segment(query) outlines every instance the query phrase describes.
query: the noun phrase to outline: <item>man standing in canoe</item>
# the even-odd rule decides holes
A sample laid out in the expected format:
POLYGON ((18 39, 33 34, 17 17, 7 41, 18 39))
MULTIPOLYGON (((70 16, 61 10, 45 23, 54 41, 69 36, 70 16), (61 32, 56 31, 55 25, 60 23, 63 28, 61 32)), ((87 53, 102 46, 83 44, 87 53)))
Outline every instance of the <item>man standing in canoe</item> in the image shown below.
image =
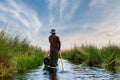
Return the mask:
POLYGON ((53 67, 57 66, 58 59, 59 53, 61 47, 61 43, 59 38, 56 34, 55 29, 51 29, 51 33, 50 31, 51 35, 49 36, 50 48, 50 52, 51 66, 53 67))

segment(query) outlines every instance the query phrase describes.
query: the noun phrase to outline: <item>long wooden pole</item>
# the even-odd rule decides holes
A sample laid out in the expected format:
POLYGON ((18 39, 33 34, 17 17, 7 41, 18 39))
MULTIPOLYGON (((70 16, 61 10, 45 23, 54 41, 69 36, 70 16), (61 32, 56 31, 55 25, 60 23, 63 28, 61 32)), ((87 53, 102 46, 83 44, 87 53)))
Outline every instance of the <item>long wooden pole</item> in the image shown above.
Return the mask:
POLYGON ((61 52, 58 53, 60 53, 60 57, 62 68, 63 72, 64 70, 64 68, 62 58, 61 52))

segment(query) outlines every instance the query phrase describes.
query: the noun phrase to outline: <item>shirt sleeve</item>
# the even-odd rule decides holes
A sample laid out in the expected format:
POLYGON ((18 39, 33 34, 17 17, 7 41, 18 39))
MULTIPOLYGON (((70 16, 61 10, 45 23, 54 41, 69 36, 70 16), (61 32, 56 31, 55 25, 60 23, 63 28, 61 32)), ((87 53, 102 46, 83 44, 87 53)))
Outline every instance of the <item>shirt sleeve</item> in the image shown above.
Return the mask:
POLYGON ((61 42, 58 36, 57 38, 58 46, 58 50, 60 50, 61 46, 61 42))

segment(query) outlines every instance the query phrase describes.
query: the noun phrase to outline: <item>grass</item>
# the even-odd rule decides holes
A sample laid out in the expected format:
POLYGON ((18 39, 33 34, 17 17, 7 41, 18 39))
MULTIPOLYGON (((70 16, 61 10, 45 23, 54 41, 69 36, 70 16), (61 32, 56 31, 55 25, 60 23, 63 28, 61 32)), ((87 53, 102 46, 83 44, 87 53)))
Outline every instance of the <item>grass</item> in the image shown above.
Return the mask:
POLYGON ((118 46, 110 44, 108 46, 100 48, 100 49, 95 46, 90 44, 91 45, 83 45, 80 47, 75 46, 73 49, 64 51, 62 53, 63 58, 66 59, 71 60, 69 61, 75 62, 79 64, 82 64, 90 66, 100 67, 105 68, 112 71, 120 71, 120 67, 119 69, 120 65, 120 46, 118 46))
POLYGON ((43 63, 44 54, 42 53, 44 53, 41 49, 33 48, 33 50, 32 48, 29 54, 30 55, 21 55, 16 57, 15 60, 16 58, 16 63, 17 71, 20 72, 24 72, 30 69, 35 68, 39 66, 43 63))
POLYGON ((34 68, 42 64, 44 56, 44 51, 41 50, 41 48, 35 47, 30 45, 30 43, 26 38, 24 39, 20 39, 19 36, 15 35, 15 36, 13 35, 11 36, 3 30, 1 30, 0 33, 0 77, 5 77, 14 75, 14 72, 23 72, 30 69, 34 68))
POLYGON ((63 58, 67 59, 73 62, 74 63, 81 63, 86 60, 86 56, 87 57, 85 53, 84 54, 80 48, 75 46, 73 49, 65 51, 62 51, 62 54, 63 58))
MULTIPOLYGON (((110 44, 109 46, 105 47, 104 47, 101 49, 100 49, 102 57, 103 63, 102 67, 105 67, 109 69, 110 66, 113 66, 109 63, 114 62, 115 66, 113 67, 117 70, 120 71, 119 66, 120 68, 120 46, 118 46, 110 44), (116 62, 113 61, 114 59, 115 61, 116 62), (106 67, 106 65, 107 65, 107 66, 106 67)), ((110 68, 110 70, 111 70, 111 69, 110 68)))
POLYGON ((101 53, 98 48, 92 45, 89 45, 85 46, 85 52, 89 54, 87 54, 88 56, 87 62, 88 66, 100 66, 100 65, 102 61, 100 53, 101 55, 101 53))

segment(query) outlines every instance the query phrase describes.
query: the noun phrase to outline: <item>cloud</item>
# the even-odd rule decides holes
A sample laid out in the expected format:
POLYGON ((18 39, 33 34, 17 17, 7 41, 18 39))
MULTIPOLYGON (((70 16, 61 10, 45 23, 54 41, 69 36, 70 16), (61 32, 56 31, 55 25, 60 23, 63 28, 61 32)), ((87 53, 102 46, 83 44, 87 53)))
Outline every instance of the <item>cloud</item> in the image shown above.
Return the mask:
POLYGON ((1 18, 0 22, 2 22, 2 23, 7 21, 7 19, 2 12, 1 14, 0 12, 0 20, 1 18))
POLYGON ((41 21, 39 20, 37 13, 34 11, 29 9, 29 10, 27 6, 21 4, 21 6, 18 6, 18 4, 15 2, 14 1, 9 1, 10 4, 13 5, 14 8, 15 10, 15 13, 14 14, 17 19, 20 20, 24 24, 24 26, 30 29, 32 28, 32 30, 35 30, 36 33, 41 28, 42 24, 41 21), (23 14, 21 15, 21 14, 23 14), (23 16, 22 16, 23 15, 23 16), (37 29, 38 29, 38 30, 37 29))
POLYGON ((119 7, 120 9, 119 3, 120 1, 104 0, 99 0, 101 1, 95 0, 91 0, 90 4, 90 8, 89 13, 94 14, 94 18, 95 17, 97 18, 96 22, 95 20, 92 15, 92 18, 91 15, 87 16, 88 18, 85 19, 89 19, 90 17, 91 21, 87 21, 88 26, 86 28, 87 31, 89 28, 93 28, 93 29, 92 33, 88 33, 93 35, 91 36, 88 35, 88 38, 93 37, 92 41, 91 39, 90 41, 96 44, 99 44, 100 46, 106 44, 110 43, 109 42, 110 39, 113 44, 117 44, 118 46, 118 42, 120 44, 118 41, 120 32, 119 33, 120 29, 120 22, 119 24, 120 16, 120 12, 119 7), (111 35, 111 37, 108 37, 107 34, 111 35))
POLYGON ((1 18, 0 22, 4 23, 4 25, 7 21, 8 23, 7 30, 12 34, 14 34, 17 30, 18 32, 16 33, 21 35, 19 36, 23 35, 24 37, 28 37, 28 38, 33 44, 39 42, 35 40, 37 37, 39 33, 40 28, 41 30, 42 24, 42 23, 39 18, 37 13, 33 10, 29 8, 27 7, 29 6, 24 5, 22 2, 18 3, 14 0, 7 0, 7 2, 3 3, 1 1, 0 6, 0 18, 1 18), (5 5, 7 4, 8 6, 5 5))
MULTIPOLYGON (((89 4, 89 8, 87 12, 88 13, 92 15, 90 15, 84 14, 85 17, 83 18, 84 20, 80 23, 79 23, 76 25, 74 25, 74 24, 68 27, 64 28, 65 29, 69 31, 70 29, 70 27, 72 30, 71 34, 70 34, 66 36, 62 37, 64 38, 63 40, 62 38, 63 44, 67 44, 62 48, 66 48, 70 47, 70 48, 74 46, 74 44, 77 44, 79 47, 79 45, 88 43, 96 45, 97 47, 101 47, 106 45, 109 44, 109 39, 111 42, 112 43, 118 45, 120 44, 119 42, 120 36, 119 37, 120 31, 120 22, 119 24, 120 16, 120 7, 119 5, 120 1, 104 0, 99 0, 101 1, 95 0, 91 0, 91 2, 89 4), (110 37, 108 36, 107 35, 107 34, 111 35, 110 37), (73 30, 71 27, 73 26, 74 28, 73 30), (77 30, 74 30, 75 28, 77 30)), ((66 34, 68 33, 67 31, 66 34)))
POLYGON ((49 20, 50 24, 54 25, 56 22, 56 21, 60 21, 57 23, 59 24, 63 22, 64 23, 65 22, 72 21, 72 19, 74 16, 76 12, 80 5, 80 2, 82 1, 78 1, 70 0, 71 1, 65 0, 59 0, 61 1, 57 0, 49 0, 48 8, 49 10, 49 14, 50 12, 49 16, 49 20))
POLYGON ((64 12, 68 2, 68 0, 61 0, 60 3, 60 16, 59 14, 60 18, 61 20, 63 17, 63 12, 64 12))
POLYGON ((49 4, 48 3, 49 15, 49 23, 50 25, 54 25, 54 21, 55 19, 54 14, 56 14, 52 12, 55 11, 55 7, 57 2, 57 0, 48 0, 49 4))
POLYGON ((54 7, 57 1, 58 0, 48 0, 49 4, 48 5, 49 11, 53 10, 54 7))
POLYGON ((80 3, 80 1, 71 1, 71 5, 68 5, 72 7, 71 8, 66 14, 66 19, 69 21, 72 19, 75 13, 79 7, 80 3))
POLYGON ((60 5, 60 15, 59 16, 61 21, 64 22, 72 21, 72 19, 80 6, 81 1, 79 0, 80 1, 69 0, 71 1, 65 0, 61 0, 60 5))
POLYGON ((109 1, 111 0, 98 0, 100 1, 96 0, 91 0, 89 4, 89 7, 97 7, 95 6, 100 7, 104 7, 105 4, 109 1))

